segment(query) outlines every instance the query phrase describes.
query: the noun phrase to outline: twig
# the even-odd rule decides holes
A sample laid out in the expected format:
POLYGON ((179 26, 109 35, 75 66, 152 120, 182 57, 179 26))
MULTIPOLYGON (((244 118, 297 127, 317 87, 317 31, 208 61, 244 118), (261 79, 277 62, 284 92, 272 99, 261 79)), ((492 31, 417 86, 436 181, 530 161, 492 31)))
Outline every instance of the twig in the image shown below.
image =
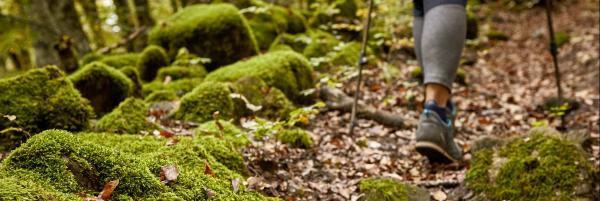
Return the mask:
POLYGON ((100 54, 104 54, 108 53, 114 49, 125 45, 129 43, 141 35, 141 33, 145 32, 146 28, 147 27, 143 26, 141 28, 132 33, 128 36, 117 43, 101 48, 97 51, 100 54))

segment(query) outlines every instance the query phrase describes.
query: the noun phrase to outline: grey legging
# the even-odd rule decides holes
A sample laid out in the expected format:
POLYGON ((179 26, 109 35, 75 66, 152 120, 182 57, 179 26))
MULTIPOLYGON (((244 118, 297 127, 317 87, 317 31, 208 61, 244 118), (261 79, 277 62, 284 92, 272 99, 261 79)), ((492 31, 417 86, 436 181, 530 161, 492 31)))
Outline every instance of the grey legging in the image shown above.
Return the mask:
POLYGON ((434 83, 444 85, 450 90, 452 89, 452 83, 456 75, 466 35, 466 13, 465 8, 466 0, 413 0, 415 9, 414 11, 413 32, 415 44, 415 50, 419 64, 423 68, 424 80, 424 84, 434 83))

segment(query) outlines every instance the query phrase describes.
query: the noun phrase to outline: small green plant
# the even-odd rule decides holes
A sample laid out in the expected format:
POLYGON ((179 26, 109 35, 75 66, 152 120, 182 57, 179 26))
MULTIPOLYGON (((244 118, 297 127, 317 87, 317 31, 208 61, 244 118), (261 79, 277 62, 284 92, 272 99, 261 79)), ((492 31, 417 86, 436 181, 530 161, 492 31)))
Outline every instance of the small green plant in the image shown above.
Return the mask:
POLYGON ((563 103, 565 104, 559 105, 558 105, 550 107, 550 108, 549 112, 551 116, 560 117, 565 115, 567 111, 571 108, 569 103, 567 102, 563 103))
POLYGON ((289 129, 299 124, 308 124, 311 118, 318 113, 318 109, 325 107, 325 103, 321 102, 318 102, 310 106, 299 108, 291 112, 288 119, 283 121, 271 121, 257 117, 252 120, 242 123, 242 126, 250 130, 250 134, 252 134, 255 138, 260 139, 269 136, 273 136, 278 133, 286 129, 289 129))

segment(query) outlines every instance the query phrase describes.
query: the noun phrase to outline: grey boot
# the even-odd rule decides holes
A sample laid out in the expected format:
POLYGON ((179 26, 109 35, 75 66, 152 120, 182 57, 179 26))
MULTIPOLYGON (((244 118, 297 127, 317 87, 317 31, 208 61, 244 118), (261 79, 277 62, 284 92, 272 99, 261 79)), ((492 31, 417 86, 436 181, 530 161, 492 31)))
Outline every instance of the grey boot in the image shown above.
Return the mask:
POLYGON ((418 128, 416 132, 416 150, 421 154, 427 157, 431 163, 455 163, 462 160, 462 151, 454 141, 452 120, 448 123, 444 122, 438 115, 438 114, 432 111, 425 110, 421 115, 418 128))

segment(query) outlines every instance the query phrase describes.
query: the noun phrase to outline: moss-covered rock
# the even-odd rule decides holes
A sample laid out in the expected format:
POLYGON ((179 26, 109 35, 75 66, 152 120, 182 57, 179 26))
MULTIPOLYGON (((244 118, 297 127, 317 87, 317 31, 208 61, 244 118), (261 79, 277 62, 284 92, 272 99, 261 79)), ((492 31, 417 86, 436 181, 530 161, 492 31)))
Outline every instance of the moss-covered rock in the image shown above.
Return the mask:
POLYGON ((127 66, 136 66, 137 62, 139 59, 140 55, 137 53, 125 53, 115 54, 101 55, 97 53, 87 53, 81 60, 81 66, 82 66, 86 65, 95 61, 99 61, 108 65, 114 68, 119 68, 127 66))
MULTIPOLYGON (((330 63, 333 65, 340 65, 355 66, 358 64, 360 51, 361 49, 361 44, 357 42, 352 42, 341 45, 340 49, 333 54, 330 59, 330 63)), ((367 55, 369 55, 371 51, 370 52, 367 48, 367 55)))
POLYGON ((206 81, 235 81, 244 76, 254 76, 259 78, 266 82, 268 86, 276 87, 285 93, 287 97, 292 100, 302 102, 308 98, 300 94, 301 91, 312 88, 314 83, 312 75, 312 67, 306 58, 299 54, 292 51, 276 51, 257 56, 245 61, 241 61, 236 63, 219 69, 207 75, 206 81))
POLYGON ((203 66, 191 66, 187 67, 181 66, 169 66, 171 67, 161 68, 158 72, 158 74, 156 78, 157 81, 163 81, 168 76, 173 80, 177 80, 187 78, 201 78, 205 77, 207 73, 203 66))
POLYGON ((274 39, 269 49, 269 51, 274 51, 279 49, 279 51, 282 45, 290 47, 290 49, 299 53, 303 53, 304 50, 309 43, 311 43, 311 38, 308 34, 304 33, 294 34, 284 33, 279 35, 276 39, 274 39))
MULTIPOLYGON (((180 137, 178 143, 166 147, 167 139, 150 136, 104 134, 100 133, 83 133, 76 135, 72 135, 64 131, 48 130, 34 137, 13 152, 5 159, 0 167, 0 182, 16 178, 20 181, 36 181, 32 184, 25 183, 35 189, 36 185, 43 186, 45 190, 40 193, 50 192, 52 196, 66 194, 65 196, 75 195, 81 192, 94 195, 101 191, 104 184, 109 181, 119 179, 119 184, 110 198, 118 200, 206 200, 206 190, 214 191, 216 200, 266 200, 256 192, 245 192, 242 184, 239 192, 234 192, 231 187, 231 179, 244 180, 239 172, 233 171, 212 156, 208 150, 228 149, 218 139, 212 138, 216 144, 199 142, 206 139, 205 137, 194 139, 187 137, 180 137), (176 164, 179 174, 175 181, 167 182, 160 182, 161 166, 176 164), (206 163, 210 164, 215 175, 206 175, 203 168, 206 163)), ((26 195, 31 193, 28 189, 14 188, 12 195, 26 195)), ((59 200, 75 200, 74 196, 68 198, 59 200)), ((0 186, 0 192, 3 192, 4 186, 0 186)))
POLYGON ((159 90, 153 92, 144 99, 147 102, 152 102, 169 101, 173 101, 178 99, 176 92, 169 90, 159 90))
POLYGON ((429 193, 427 190, 405 184, 390 178, 369 178, 361 180, 359 184, 359 188, 360 192, 364 194, 363 200, 368 201, 428 201, 430 197, 429 193))
POLYGON ((122 101, 133 94, 133 82, 123 73, 101 62, 94 62, 85 66, 68 77, 74 85, 86 99, 90 100, 92 106, 96 114, 101 115, 111 111, 114 108, 122 101))
POLYGON ((467 185, 481 196, 493 200, 571 200, 577 198, 591 198, 591 165, 587 159, 587 155, 580 146, 563 138, 559 132, 546 128, 538 128, 531 131, 526 135, 509 140, 504 143, 494 143, 495 147, 484 148, 475 153, 471 168, 466 175, 467 185))
POLYGON ((96 130, 98 131, 114 133, 127 134, 138 134, 142 131, 151 131, 159 127, 152 123, 147 120, 148 110, 148 105, 142 100, 135 98, 129 98, 118 104, 120 105, 111 112, 107 114, 98 121, 96 125, 96 130))
POLYGON ((312 138, 309 133, 302 129, 296 129, 288 129, 282 130, 275 135, 276 139, 284 143, 296 148, 311 148, 314 144, 314 142, 312 138))
POLYGON ((306 47, 303 51, 303 55, 309 58, 316 57, 322 57, 328 54, 333 48, 339 44, 339 40, 338 40, 331 34, 327 32, 318 30, 317 31, 313 31, 309 34, 311 38, 311 41, 306 47))
POLYGON ((251 31, 249 28, 245 19, 233 5, 227 4, 214 4, 210 5, 196 5, 188 6, 171 16, 162 24, 156 26, 151 31, 149 35, 149 43, 161 46, 168 50, 168 54, 172 59, 181 47, 186 47, 190 52, 202 57, 211 59, 211 62, 206 65, 208 71, 214 70, 220 66, 226 65, 258 53, 258 47, 251 31))
POLYGON ((160 68, 168 66, 169 64, 167 55, 165 51, 162 47, 155 45, 150 45, 143 50, 137 64, 138 71, 141 79, 148 82, 153 80, 156 76, 160 68))
POLYGON ((245 12, 244 16, 248 19, 248 23, 252 30, 258 44, 261 49, 268 49, 274 40, 279 34, 286 33, 300 33, 306 31, 306 21, 302 15, 294 10, 279 6, 270 4, 263 4, 256 7, 257 11, 251 12, 245 12))
POLYGON ((229 84, 225 83, 206 81, 202 83, 191 92, 183 96, 181 99, 180 107, 172 114, 172 118, 183 120, 199 122, 204 122, 213 119, 213 113, 218 111, 221 117, 227 119, 235 117, 236 111, 235 112, 234 102, 230 95, 233 92, 229 84))
POLYGON ((83 98, 70 81, 65 77, 64 73, 54 66, 50 66, 43 68, 30 70, 24 74, 10 78, 0 80, 0 131, 10 127, 21 128, 30 133, 36 133, 46 129, 56 128, 74 131, 83 130, 89 128, 89 119, 94 117, 93 111, 87 100, 83 98))
POLYGON ((334 6, 335 8, 339 10, 339 11, 336 15, 336 16, 340 16, 349 19, 356 19, 357 17, 356 13, 358 9, 359 6, 357 0, 329 0, 334 6))
POLYGON ((232 143, 225 141, 214 136, 201 136, 196 142, 200 145, 206 149, 206 151, 227 168, 243 175, 247 174, 248 172, 247 168, 244 163, 241 153, 232 143))
POLYGON ((78 200, 82 198, 74 194, 63 193, 56 190, 50 185, 43 185, 36 182, 34 177, 27 177, 27 173, 20 172, 20 176, 8 175, 8 173, 0 173, 0 200, 44 200, 67 201, 78 200))
POLYGON ((171 82, 165 83, 161 81, 156 81, 143 85, 142 91, 142 95, 145 97, 156 91, 167 90, 175 92, 180 97, 186 94, 191 91, 204 80, 201 78, 187 78, 183 79, 179 79, 171 82))
POLYGON ((260 110, 254 111, 250 108, 248 108, 247 103, 243 99, 239 98, 236 102, 238 103, 236 107, 238 110, 240 115, 244 116, 255 115, 266 118, 273 119, 285 119, 289 114, 289 113, 295 109, 294 105, 285 95, 282 91, 274 87, 270 87, 262 80, 260 78, 248 76, 249 77, 243 77, 239 79, 233 84, 236 92, 242 95, 251 105, 260 106, 260 110))
POLYGON ((119 69, 122 73, 126 75, 132 82, 133 86, 132 92, 132 96, 137 97, 142 97, 141 92, 142 94, 142 81, 141 81, 139 73, 135 67, 131 66, 127 66, 119 69))

